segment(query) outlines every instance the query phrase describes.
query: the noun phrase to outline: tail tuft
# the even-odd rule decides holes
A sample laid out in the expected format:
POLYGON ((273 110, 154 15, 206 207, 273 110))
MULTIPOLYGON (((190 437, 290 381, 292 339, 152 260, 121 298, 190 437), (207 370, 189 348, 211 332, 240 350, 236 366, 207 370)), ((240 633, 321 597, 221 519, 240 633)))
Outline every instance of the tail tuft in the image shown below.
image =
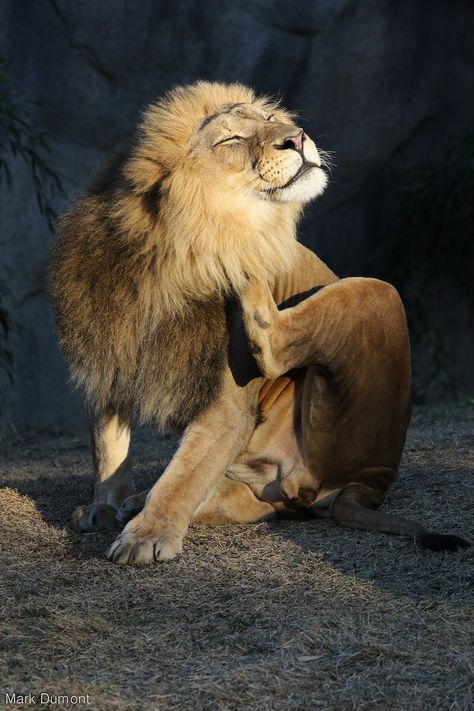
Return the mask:
POLYGON ((472 544, 463 538, 455 535, 434 533, 420 528, 418 528, 415 533, 415 543, 422 548, 434 551, 455 551, 459 549, 465 549, 470 548, 472 544))

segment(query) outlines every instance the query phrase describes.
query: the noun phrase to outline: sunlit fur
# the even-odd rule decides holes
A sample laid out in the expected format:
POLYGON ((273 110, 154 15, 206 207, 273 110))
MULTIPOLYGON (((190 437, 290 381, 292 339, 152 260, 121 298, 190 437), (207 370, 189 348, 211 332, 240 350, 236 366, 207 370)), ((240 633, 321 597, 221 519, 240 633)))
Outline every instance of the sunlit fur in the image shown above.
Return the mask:
POLYGON ((195 142, 196 128, 205 117, 212 115, 225 105, 244 102, 252 104, 263 111, 276 113, 277 107, 264 99, 256 99, 252 91, 241 85, 225 85, 200 82, 191 87, 179 88, 148 109, 139 131, 139 141, 124 171, 133 185, 133 192, 116 206, 116 215, 120 218, 122 229, 132 235, 143 228, 144 218, 140 195, 152 190, 157 181, 162 181, 159 219, 151 228, 150 237, 158 240, 162 257, 157 265, 159 272, 159 291, 155 296, 163 308, 173 312, 183 308, 189 298, 205 298, 218 292, 240 291, 246 283, 246 275, 265 277, 290 269, 294 260, 295 225, 301 209, 300 201, 284 204, 263 199, 255 190, 248 189, 249 176, 238 172, 226 172, 212 154, 195 142))
MULTIPOLYGON (((148 109, 129 145, 113 159, 88 193, 77 200, 60 221, 51 267, 51 283, 60 340, 71 367, 74 380, 83 386, 89 407, 139 413, 143 421, 154 417, 161 424, 174 422, 183 427, 215 397, 224 366, 227 340, 223 300, 242 291, 250 276, 266 280, 293 268, 296 247, 295 230, 302 204, 322 191, 326 177, 318 167, 302 178, 300 195, 296 184, 283 190, 283 178, 265 181, 258 175, 258 166, 280 165, 286 178, 294 175, 302 160, 295 151, 277 151, 273 146, 273 135, 296 131, 292 116, 265 98, 256 98, 251 90, 238 84, 227 85, 201 82, 176 89, 148 109), (244 106, 229 113, 228 120, 252 127, 245 149, 212 146, 216 130, 226 131, 226 119, 205 120, 236 104, 244 106)), ((308 137, 311 160, 319 160, 318 152, 308 137)))

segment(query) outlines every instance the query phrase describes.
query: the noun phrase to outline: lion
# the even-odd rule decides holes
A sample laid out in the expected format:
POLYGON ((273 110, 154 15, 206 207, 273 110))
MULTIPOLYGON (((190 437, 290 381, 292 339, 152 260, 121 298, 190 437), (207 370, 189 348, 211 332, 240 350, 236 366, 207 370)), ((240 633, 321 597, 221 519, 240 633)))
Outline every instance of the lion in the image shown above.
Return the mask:
POLYGON ((84 532, 126 524, 107 554, 114 563, 140 564, 171 559, 182 552, 183 538, 191 524, 245 523, 299 515, 330 517, 344 525, 410 536, 422 547, 451 550, 469 545, 463 538, 429 532, 414 523, 376 511, 397 475, 410 413, 410 348, 404 309, 396 290, 385 282, 367 278, 339 279, 319 258, 296 241, 296 227, 304 205, 324 192, 327 180, 325 155, 279 103, 238 84, 200 82, 173 90, 148 108, 131 140, 119 150, 93 184, 60 219, 50 265, 50 284, 58 335, 75 383, 82 388, 89 416, 95 481, 94 501, 73 512, 73 527, 84 532), (171 463, 149 492, 135 492, 129 451, 131 418, 173 428, 183 436, 171 463))

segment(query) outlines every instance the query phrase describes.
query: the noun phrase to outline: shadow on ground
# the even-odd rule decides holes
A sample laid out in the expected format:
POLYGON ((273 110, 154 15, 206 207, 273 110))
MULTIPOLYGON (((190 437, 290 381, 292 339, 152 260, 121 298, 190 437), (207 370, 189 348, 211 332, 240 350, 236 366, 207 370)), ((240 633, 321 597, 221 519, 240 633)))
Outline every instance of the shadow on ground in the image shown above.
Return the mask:
MULTIPOLYGON (((115 534, 76 535, 67 528, 72 509, 90 499, 92 492, 87 444, 76 439, 35 437, 6 442, 1 453, 2 471, 0 542, 3 641, 0 650, 7 670, 3 692, 21 688, 59 693, 90 693, 92 708, 109 709, 175 708, 224 709, 372 708, 465 709, 469 706, 470 613, 469 577, 473 568, 471 551, 436 554, 418 550, 410 542, 389 536, 348 530, 324 520, 191 530, 181 559, 141 569, 116 567, 102 557, 115 534)), ((416 411, 407 444, 401 476, 384 508, 442 530, 468 535, 471 519, 472 409, 416 411)), ((135 448, 137 486, 149 486, 173 454, 176 440, 139 432, 135 448)))

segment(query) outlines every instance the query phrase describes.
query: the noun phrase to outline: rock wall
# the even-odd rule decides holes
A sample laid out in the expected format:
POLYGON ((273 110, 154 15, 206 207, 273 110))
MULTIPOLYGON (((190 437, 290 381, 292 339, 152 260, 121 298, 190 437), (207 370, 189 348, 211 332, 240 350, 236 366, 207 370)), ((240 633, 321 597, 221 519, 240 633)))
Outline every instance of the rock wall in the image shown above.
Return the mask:
MULTIPOLYGON (((430 162, 442 171, 446 157, 471 131, 472 118, 471 4, 465 0, 399 3, 388 0, 330 0, 299 3, 281 0, 160 0, 103 0, 23 2, 4 0, 0 3, 2 18, 2 53, 10 59, 12 76, 19 91, 40 102, 33 110, 34 124, 47 135, 52 150, 50 160, 70 196, 83 189, 89 177, 110 149, 126 135, 146 104, 172 86, 202 78, 224 81, 237 80, 254 86, 258 92, 282 95, 285 105, 303 115, 305 128, 324 149, 334 151, 337 166, 327 193, 307 210, 300 237, 340 274, 374 274, 403 280, 392 268, 393 221, 399 205, 392 176, 430 162)), ((30 427, 72 431, 84 422, 80 400, 71 394, 64 365, 56 347, 51 315, 45 291, 45 271, 51 235, 37 208, 30 172, 21 160, 11 158, 12 188, 1 185, 0 262, 11 291, 9 307, 19 330, 14 334, 13 385, 4 384, 3 423, 20 429, 30 427)), ((454 385, 437 384, 425 390, 429 399, 467 393, 472 386, 466 356, 470 349, 468 300, 452 275, 441 275, 436 297, 443 307, 432 313, 445 348, 454 385)), ((422 338, 415 345, 417 377, 434 361, 422 338)), ((58 212, 66 202, 56 198, 58 212)))

